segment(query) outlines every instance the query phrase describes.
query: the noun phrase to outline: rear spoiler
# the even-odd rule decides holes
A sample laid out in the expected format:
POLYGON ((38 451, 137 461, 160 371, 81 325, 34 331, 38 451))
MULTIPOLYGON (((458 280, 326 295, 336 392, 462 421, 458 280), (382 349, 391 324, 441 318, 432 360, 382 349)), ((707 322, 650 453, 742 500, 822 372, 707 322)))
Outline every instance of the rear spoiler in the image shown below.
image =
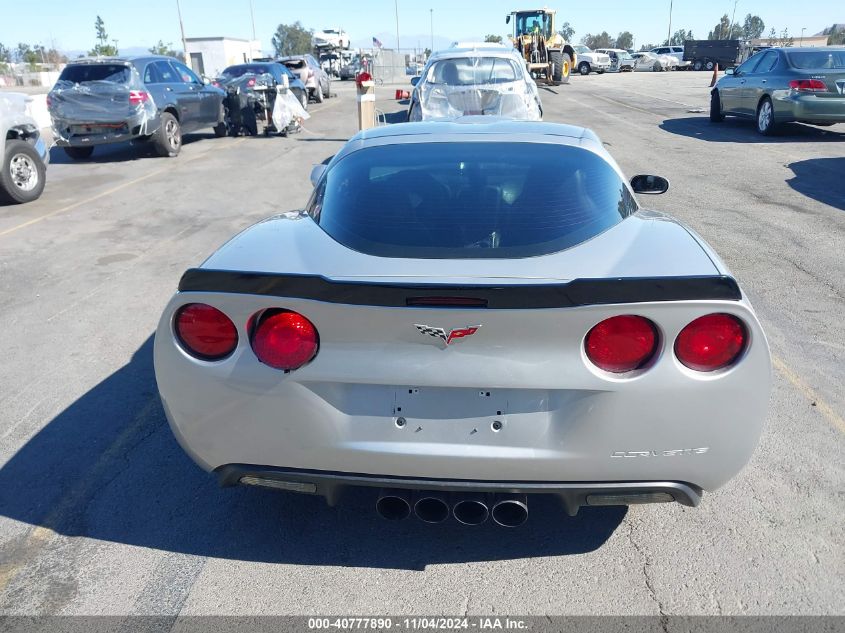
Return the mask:
POLYGON ((339 304, 389 307, 426 306, 508 309, 560 308, 592 305, 699 300, 741 300, 741 292, 736 281, 730 276, 640 277, 627 278, 576 279, 566 283, 505 285, 406 284, 331 280, 321 276, 233 271, 194 268, 185 272, 179 283, 179 292, 205 292, 247 294, 304 299, 339 304))

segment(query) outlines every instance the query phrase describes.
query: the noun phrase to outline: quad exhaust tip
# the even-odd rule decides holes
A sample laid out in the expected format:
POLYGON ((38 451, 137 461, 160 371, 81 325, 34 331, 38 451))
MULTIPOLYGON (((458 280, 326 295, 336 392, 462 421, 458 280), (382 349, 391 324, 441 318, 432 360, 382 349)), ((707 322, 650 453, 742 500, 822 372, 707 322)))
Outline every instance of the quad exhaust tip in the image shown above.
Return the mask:
POLYGON ((437 493, 421 493, 418 497, 414 505, 414 512, 419 519, 427 523, 439 523, 444 521, 449 517, 450 509, 445 497, 437 493))
POLYGON ((383 518, 389 520, 402 520, 408 517, 411 512, 410 495, 407 491, 393 489, 380 491, 376 505, 377 513, 383 518))
POLYGON ((489 509, 484 495, 479 494, 463 496, 456 501, 453 507, 453 514, 458 522, 465 525, 479 525, 485 522, 489 515, 489 509))
POLYGON ((492 508, 491 513, 494 522, 503 527, 516 527, 522 525, 528 517, 527 495, 497 495, 492 508))

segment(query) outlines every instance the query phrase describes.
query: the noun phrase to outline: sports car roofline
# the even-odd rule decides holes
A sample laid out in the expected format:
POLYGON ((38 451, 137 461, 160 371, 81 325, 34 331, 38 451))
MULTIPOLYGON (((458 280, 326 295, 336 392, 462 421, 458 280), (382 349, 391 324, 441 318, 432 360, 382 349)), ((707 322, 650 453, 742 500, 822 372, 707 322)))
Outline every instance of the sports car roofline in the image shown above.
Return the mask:
POLYGON ((560 498, 568 514, 575 516, 580 507, 636 503, 635 496, 661 494, 669 496, 644 502, 674 501, 689 507, 699 506, 703 490, 691 484, 671 481, 579 482, 524 482, 453 480, 379 476, 362 474, 299 470, 243 464, 228 464, 215 469, 220 485, 224 487, 242 484, 241 479, 245 477, 264 481, 266 486, 290 491, 324 496, 330 505, 334 505, 346 488, 368 487, 467 493, 552 494, 560 498), (608 498, 629 497, 627 502, 610 503, 608 498))
POLYGON ((422 298, 469 298, 477 301, 476 307, 494 309, 541 309, 595 305, 700 300, 741 300, 741 291, 733 277, 719 276, 590 279, 577 279, 560 284, 468 285, 433 284, 396 284, 355 281, 335 281, 321 276, 230 271, 195 268, 186 271, 179 283, 179 292, 212 292, 287 297, 341 304, 392 307, 407 307, 422 298))

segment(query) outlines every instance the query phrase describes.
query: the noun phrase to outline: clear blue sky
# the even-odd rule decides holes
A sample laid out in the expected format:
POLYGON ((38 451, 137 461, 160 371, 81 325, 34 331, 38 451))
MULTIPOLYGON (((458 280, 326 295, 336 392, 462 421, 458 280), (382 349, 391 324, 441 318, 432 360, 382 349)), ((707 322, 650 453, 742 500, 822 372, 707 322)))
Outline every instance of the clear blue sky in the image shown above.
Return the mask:
MULTIPOLYGON (((14 49, 18 42, 54 44, 61 50, 70 51, 92 48, 94 42, 94 21, 98 14, 103 18, 110 39, 117 39, 119 48, 148 47, 160 39, 179 48, 180 37, 175 0, 0 0, 0 42, 14 49)), ((350 34, 354 46, 370 46, 373 35, 379 38, 387 48, 396 46, 394 0, 253 0, 256 34, 265 50, 271 49, 270 40, 277 24, 300 21, 308 28, 342 27, 350 34)), ((488 33, 504 35, 510 32, 503 19, 510 10, 542 6, 543 2, 515 0, 398 0, 401 47, 430 46, 430 9, 434 10, 435 49, 457 40, 479 39, 488 33)), ((636 46, 647 43, 659 43, 667 36, 670 0, 604 0, 600 2, 548 2, 549 7, 558 9, 558 22, 569 21, 576 30, 575 41, 587 33, 632 31, 636 46)), ((788 28, 796 40, 805 26, 805 35, 815 34, 834 22, 845 23, 845 2, 839 0, 737 0, 736 16, 739 22, 748 12, 761 16, 768 30, 788 28)), ((248 38, 253 34, 248 0, 181 0, 186 36, 226 36, 248 38)), ((735 0, 674 0, 672 30, 692 29, 697 38, 704 38, 725 12, 731 17, 735 0)))

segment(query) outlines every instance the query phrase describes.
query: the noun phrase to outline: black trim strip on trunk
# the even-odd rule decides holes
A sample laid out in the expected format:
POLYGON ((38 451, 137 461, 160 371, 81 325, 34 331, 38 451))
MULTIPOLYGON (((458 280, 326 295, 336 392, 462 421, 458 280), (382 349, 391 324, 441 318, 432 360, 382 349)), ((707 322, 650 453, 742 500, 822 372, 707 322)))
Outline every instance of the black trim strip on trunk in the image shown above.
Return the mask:
POLYGON ((340 304, 394 307, 405 307, 416 298, 433 296, 471 298, 485 301, 488 309, 517 309, 569 307, 591 305, 694 300, 740 300, 741 293, 736 281, 729 276, 702 276, 638 278, 579 279, 560 284, 470 285, 404 284, 329 280, 321 276, 230 271, 193 268, 185 272, 179 283, 179 292, 209 292, 247 294, 305 299, 340 304))

